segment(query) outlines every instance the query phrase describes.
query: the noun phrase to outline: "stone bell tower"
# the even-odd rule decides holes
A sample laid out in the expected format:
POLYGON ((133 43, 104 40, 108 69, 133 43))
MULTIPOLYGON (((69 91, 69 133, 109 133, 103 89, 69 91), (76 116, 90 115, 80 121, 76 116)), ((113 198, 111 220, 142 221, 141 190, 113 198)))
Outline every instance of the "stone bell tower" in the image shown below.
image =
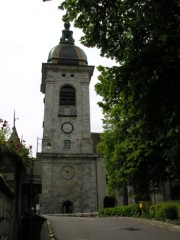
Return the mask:
POLYGON ((42 76, 41 91, 44 95, 44 114, 43 129, 42 152, 37 154, 38 159, 42 160, 42 193, 40 199, 41 213, 60 213, 97 211, 97 154, 93 153, 93 146, 91 137, 90 126, 89 85, 94 70, 94 66, 89 66, 86 55, 82 49, 74 45, 73 33, 70 29, 70 23, 64 23, 65 28, 62 32, 62 36, 58 45, 51 49, 49 54, 47 63, 42 63, 42 76))

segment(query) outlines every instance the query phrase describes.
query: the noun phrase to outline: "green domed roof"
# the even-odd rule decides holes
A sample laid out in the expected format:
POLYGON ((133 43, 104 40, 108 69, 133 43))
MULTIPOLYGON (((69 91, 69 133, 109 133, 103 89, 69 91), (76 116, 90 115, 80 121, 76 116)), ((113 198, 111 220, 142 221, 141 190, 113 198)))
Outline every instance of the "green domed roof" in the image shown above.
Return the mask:
POLYGON ((65 26, 65 30, 62 31, 62 36, 58 45, 52 48, 50 52, 49 53, 48 59, 48 63, 51 63, 63 65, 86 65, 88 64, 86 55, 82 49, 74 45, 73 32, 69 30, 70 26, 70 24, 69 23, 65 23, 64 26, 65 26))

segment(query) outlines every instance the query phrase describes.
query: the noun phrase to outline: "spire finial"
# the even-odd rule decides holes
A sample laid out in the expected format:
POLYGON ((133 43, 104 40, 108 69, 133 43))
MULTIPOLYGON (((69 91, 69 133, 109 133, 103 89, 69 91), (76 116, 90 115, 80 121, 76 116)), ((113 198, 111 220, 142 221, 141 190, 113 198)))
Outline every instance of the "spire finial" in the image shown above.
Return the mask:
POLYGON ((13 122, 13 126, 15 129, 15 124, 16 120, 17 120, 19 119, 15 117, 15 109, 14 112, 14 117, 13 122))
POLYGON ((66 44, 70 44, 74 45, 73 33, 74 32, 69 30, 70 26, 70 23, 69 22, 65 22, 64 25, 65 29, 63 30, 62 31, 62 37, 60 39, 60 44, 64 43, 66 44))
POLYGON ((14 114, 13 125, 11 134, 9 138, 9 141, 11 141, 15 142, 20 143, 20 140, 18 135, 17 132, 15 125, 15 123, 18 118, 15 117, 15 111, 14 109, 14 114))
POLYGON ((65 29, 68 30, 69 30, 71 25, 70 24, 69 22, 65 22, 64 25, 65 29))

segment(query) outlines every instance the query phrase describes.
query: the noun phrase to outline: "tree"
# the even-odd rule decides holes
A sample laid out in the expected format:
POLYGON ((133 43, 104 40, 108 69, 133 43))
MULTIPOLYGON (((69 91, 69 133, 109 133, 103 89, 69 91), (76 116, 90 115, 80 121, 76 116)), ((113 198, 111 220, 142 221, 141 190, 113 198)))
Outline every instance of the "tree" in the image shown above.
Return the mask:
MULTIPOLYGON (((109 68, 99 67, 100 74, 98 83, 96 86, 97 93, 102 96, 102 100, 99 104, 103 110, 105 117, 104 125, 105 131, 102 135, 102 139, 99 148, 104 155, 106 160, 106 165, 110 179, 109 184, 111 189, 117 189, 125 183, 129 183, 134 184, 134 189, 139 189, 143 182, 146 189, 153 187, 159 187, 163 181, 176 179, 180 180, 180 96, 179 92, 180 86, 180 26, 180 2, 177 0, 161 0, 157 1, 149 0, 144 1, 126 0, 105 0, 101 1, 93 0, 66 0, 61 3, 60 8, 66 10, 64 17, 64 21, 74 21, 75 27, 81 28, 85 34, 81 39, 82 43, 89 47, 98 47, 101 51, 101 55, 116 60, 119 66, 109 68), (114 136, 111 145, 108 140, 110 136, 114 136)), ((142 193, 145 197, 148 198, 146 193, 142 193)))

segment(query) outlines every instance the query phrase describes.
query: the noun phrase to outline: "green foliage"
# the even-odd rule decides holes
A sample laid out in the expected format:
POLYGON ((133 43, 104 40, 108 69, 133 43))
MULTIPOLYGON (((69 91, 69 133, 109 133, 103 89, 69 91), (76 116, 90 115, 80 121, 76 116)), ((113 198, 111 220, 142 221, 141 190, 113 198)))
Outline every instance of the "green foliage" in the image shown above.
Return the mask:
POLYGON ((133 205, 128 205, 123 207, 122 216, 134 216, 138 217, 140 215, 140 211, 138 206, 135 204, 133 205))
POLYGON ((8 122, 5 120, 0 119, 0 144, 1 144, 5 143, 8 139, 8 138, 10 135, 10 129, 8 125, 8 122))
POLYGON ((25 141, 20 142, 20 141, 16 132, 16 130, 17 129, 13 128, 12 132, 7 121, 5 120, 0 119, 0 152, 2 151, 11 153, 12 154, 16 155, 16 156, 21 158, 23 162, 26 166, 30 165, 30 157, 32 157, 32 146, 26 147, 25 142, 25 141), (13 137, 12 138, 12 139, 9 138, 13 137), (15 134, 14 136, 12 135, 15 134))
POLYGON ((163 221, 168 220, 178 220, 178 219, 180 220, 178 212, 180 207, 180 204, 172 202, 166 202, 162 204, 157 208, 155 216, 156 219, 159 220, 163 221))
POLYGON ((156 213, 158 206, 156 205, 151 205, 149 208, 148 214, 150 219, 154 218, 155 220, 156 213))
POLYGON ((180 223, 180 205, 178 205, 178 217, 180 223))
POLYGON ((155 204, 151 205, 150 203, 146 202, 145 203, 143 211, 140 209, 138 204, 134 204, 126 206, 119 206, 112 208, 105 208, 100 210, 99 212, 99 216, 119 216, 136 217, 140 217, 145 218, 154 219, 162 221, 170 221, 178 223, 180 223, 180 203, 174 202, 164 202, 159 204, 155 204))
POLYGON ((81 1, 75 0, 64 0, 59 7, 67 11, 63 19, 67 21, 74 21, 75 27, 81 28, 85 34, 81 39, 82 43, 89 47, 96 47, 100 49, 101 55, 113 59, 117 62, 118 66, 110 68, 98 67, 100 72, 99 81, 96 85, 96 92, 103 98, 99 105, 103 109, 104 117, 104 127, 105 131, 102 135, 99 150, 104 155, 109 176, 108 182, 110 191, 115 191, 127 184, 134 186, 136 201, 143 200, 149 200, 149 189, 160 189, 163 182, 167 180, 175 180, 180 181, 180 143, 179 139, 180 135, 180 96, 179 92, 180 86, 180 57, 179 53, 180 45, 180 14, 179 16, 180 6, 179 1, 173 0, 160 1, 146 0, 138 1, 122 0, 105 0, 101 1, 93 0, 92 1, 86 0, 81 1))
POLYGON ((140 216, 141 212, 138 206, 139 205, 133 204, 131 205, 123 206, 119 206, 112 208, 105 208, 99 211, 99 216, 136 216, 136 217, 140 216))

